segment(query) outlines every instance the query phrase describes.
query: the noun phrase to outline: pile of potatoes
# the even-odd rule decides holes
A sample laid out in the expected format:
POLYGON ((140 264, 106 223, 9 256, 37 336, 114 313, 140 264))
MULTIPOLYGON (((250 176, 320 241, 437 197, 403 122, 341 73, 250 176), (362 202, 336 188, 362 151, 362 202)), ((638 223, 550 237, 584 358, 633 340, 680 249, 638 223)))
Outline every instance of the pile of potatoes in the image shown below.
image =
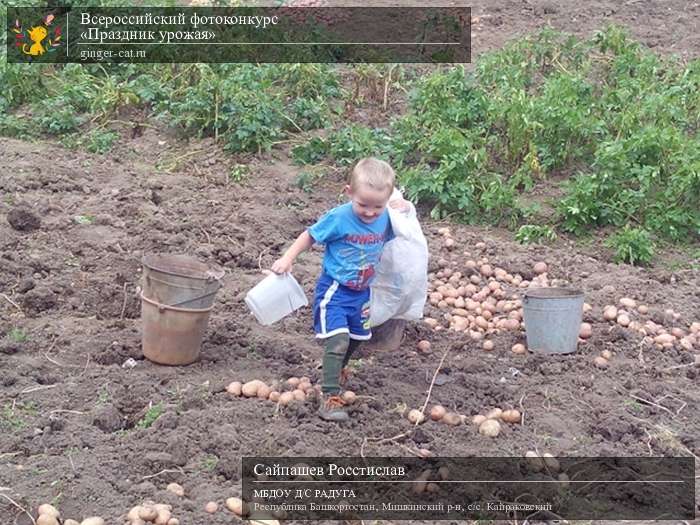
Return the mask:
POLYGON ((494 408, 487 412, 486 415, 478 414, 472 417, 472 423, 478 426, 478 430, 480 434, 489 437, 495 437, 499 435, 501 428, 499 420, 506 423, 519 424, 522 420, 522 416, 519 410, 513 409, 502 410, 501 408, 494 408))
POLYGON ((70 519, 66 519, 60 522, 60 512, 53 506, 49 504, 42 504, 37 508, 38 516, 36 520, 36 525, 57 525, 61 524, 66 525, 105 525, 105 521, 100 517, 90 517, 85 519, 80 522, 70 519))
POLYGON ((249 398, 256 398, 264 400, 269 400, 280 405, 285 406, 294 402, 303 402, 316 391, 320 391, 320 385, 313 386, 309 377, 290 377, 283 385, 284 391, 274 382, 272 386, 269 386, 261 380, 256 379, 243 383, 236 381, 229 384, 226 389, 228 393, 236 397, 243 396, 249 398))
POLYGON ((180 525, 180 520, 172 516, 172 505, 160 504, 150 501, 146 501, 140 505, 133 507, 124 518, 124 525, 145 525, 149 524, 160 525, 180 525))
POLYGON ((552 476, 556 476, 561 483, 561 487, 568 487, 570 479, 567 474, 563 472, 560 472, 561 466, 558 460, 551 453, 545 453, 540 456, 536 451, 527 451, 525 457, 531 470, 535 472, 546 472, 552 476))
MULTIPOLYGON (((438 261, 439 271, 429 274, 428 301, 442 313, 441 318, 427 317, 423 320, 436 331, 447 329, 465 334, 475 341, 483 341, 482 348, 486 351, 494 350, 494 344, 487 337, 506 331, 519 331, 524 329, 521 297, 513 291, 519 288, 542 287, 550 286, 547 276, 548 265, 542 261, 534 264, 533 271, 537 276, 531 281, 524 280, 520 274, 512 275, 502 268, 492 265, 487 258, 471 259, 469 252, 464 252, 465 260, 459 269, 445 258, 438 261)), ((442 228, 438 230, 445 238, 445 247, 455 247, 448 228, 442 228)), ((485 247, 484 243, 476 243, 476 249, 485 247)))
MULTIPOLYGON (((650 319, 645 320, 641 317, 649 313, 649 308, 643 304, 639 304, 634 298, 623 297, 619 299, 618 305, 606 305, 603 309, 603 320, 620 326, 624 328, 635 332, 644 337, 649 337, 648 341, 658 349, 671 348, 677 345, 686 350, 691 351, 700 343, 700 322, 692 322, 687 330, 678 326, 669 327, 656 323, 650 319)), ((669 324, 678 323, 681 315, 671 309, 666 309, 663 314, 669 324)))
MULTIPOLYGON (((321 390, 320 385, 313 385, 309 377, 304 376, 300 377, 291 377, 286 380, 282 386, 285 390, 280 392, 281 388, 275 383, 270 387, 262 381, 256 379, 243 383, 236 381, 232 382, 226 387, 226 391, 233 396, 238 397, 258 398, 264 400, 269 400, 282 406, 288 405, 294 402, 303 402, 313 395, 318 395, 321 390)), ((352 391, 346 389, 341 396, 344 401, 348 404, 354 403, 357 398, 356 394, 352 391)))

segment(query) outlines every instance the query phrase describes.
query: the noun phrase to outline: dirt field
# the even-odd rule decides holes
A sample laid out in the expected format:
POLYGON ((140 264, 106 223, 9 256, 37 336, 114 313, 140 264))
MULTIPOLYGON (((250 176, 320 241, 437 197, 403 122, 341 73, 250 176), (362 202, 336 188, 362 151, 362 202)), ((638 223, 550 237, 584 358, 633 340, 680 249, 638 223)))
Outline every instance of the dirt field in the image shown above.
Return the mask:
MULTIPOLYGON (((30 509, 52 501, 66 517, 78 519, 100 514, 110 525, 133 506, 148 499, 171 504, 181 524, 224 524, 238 521, 225 509, 206 515, 204 504, 240 494, 240 456, 360 456, 404 456, 422 447, 439 456, 523 456, 528 449, 565 456, 684 456, 700 454, 698 371, 692 353, 678 348, 659 350, 642 343, 641 337, 602 320, 602 307, 627 296, 650 306, 649 313, 635 317, 685 328, 700 318, 700 277, 697 270, 642 269, 609 264, 609 252, 561 238, 551 247, 522 247, 505 230, 451 226, 458 247, 449 253, 455 261, 484 256, 511 273, 532 278, 532 261, 547 260, 550 279, 562 279, 585 291, 594 336, 570 356, 513 355, 509 349, 525 335, 497 334, 495 350, 488 353, 462 335, 444 331, 434 334, 423 322, 410 323, 399 352, 364 353, 349 386, 361 396, 348 425, 321 423, 312 400, 278 411, 272 402, 231 397, 224 390, 229 381, 259 378, 269 383, 304 374, 318 381, 321 349, 312 338, 309 307, 271 327, 259 327, 241 300, 285 247, 324 210, 338 202, 339 177, 308 194, 293 184, 299 169, 291 164, 286 147, 252 159, 250 174, 240 185, 226 181, 232 160, 211 141, 182 142, 152 125, 138 138, 125 137, 106 157, 68 150, 52 143, 0 139, 0 497, 0 525, 32 523, 18 507, 30 509), (156 252, 193 254, 226 268, 225 287, 219 292, 199 362, 187 367, 158 366, 142 358, 139 286, 141 257, 156 252), (491 407, 520 408, 525 414, 524 425, 507 425, 496 439, 485 438, 470 424, 454 427, 428 422, 408 439, 377 444, 371 439, 391 437, 410 429, 410 423, 399 415, 400 407, 420 408, 439 360, 448 349, 442 385, 433 387, 431 401, 470 417, 491 407), (594 368, 592 359, 605 349, 614 353, 608 369, 594 368), (163 414, 149 427, 142 428, 150 407, 161 405, 163 414), (416 341, 428 337, 432 342, 431 354, 416 352, 416 341), (164 490, 170 481, 184 485, 184 498, 164 490)), ((504 0, 496 2, 475 1, 474 55, 547 23, 584 36, 612 20, 629 25, 635 38, 662 51, 695 58, 699 50, 698 1, 548 2, 504 0)), ((322 253, 317 250, 300 258, 293 271, 310 298, 322 253)), ((422 222, 433 256, 431 270, 445 253, 438 223, 422 222)), ((360 118, 371 124, 385 119, 370 107, 360 118)))

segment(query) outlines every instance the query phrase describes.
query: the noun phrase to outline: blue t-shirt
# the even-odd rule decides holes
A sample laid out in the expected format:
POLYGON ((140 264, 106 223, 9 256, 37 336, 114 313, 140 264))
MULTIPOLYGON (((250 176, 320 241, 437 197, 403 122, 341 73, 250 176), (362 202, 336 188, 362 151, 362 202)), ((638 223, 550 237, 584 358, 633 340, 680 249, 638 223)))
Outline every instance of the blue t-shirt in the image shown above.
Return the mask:
POLYGON ((324 272, 344 286, 358 290, 367 288, 372 280, 385 243, 394 238, 388 212, 386 208, 376 220, 368 224, 361 221, 352 210, 352 203, 347 203, 330 210, 307 230, 316 243, 325 244, 323 267, 324 272))

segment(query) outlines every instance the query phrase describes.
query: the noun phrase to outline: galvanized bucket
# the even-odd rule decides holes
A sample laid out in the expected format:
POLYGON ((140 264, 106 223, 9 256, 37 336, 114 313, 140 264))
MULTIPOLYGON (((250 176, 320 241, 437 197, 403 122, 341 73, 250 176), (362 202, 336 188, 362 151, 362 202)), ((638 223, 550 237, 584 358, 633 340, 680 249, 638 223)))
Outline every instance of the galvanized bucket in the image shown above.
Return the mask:
POLYGON ((576 351, 582 318, 584 295, 581 291, 564 288, 534 288, 526 291, 523 301, 523 314, 528 348, 532 351, 550 354, 568 354, 576 351))
POLYGON ((145 297, 160 304, 164 305, 194 309, 204 309, 212 306, 217 292, 221 285, 221 280, 225 272, 217 266, 204 264, 191 257, 183 255, 148 255, 142 259, 143 269, 142 289, 145 297))
POLYGON ((156 363, 167 365, 189 365, 199 358, 201 343, 205 334, 212 306, 204 309, 197 309, 179 308, 161 304, 148 298, 142 292, 142 320, 143 328, 142 347, 143 355, 148 359, 156 363))

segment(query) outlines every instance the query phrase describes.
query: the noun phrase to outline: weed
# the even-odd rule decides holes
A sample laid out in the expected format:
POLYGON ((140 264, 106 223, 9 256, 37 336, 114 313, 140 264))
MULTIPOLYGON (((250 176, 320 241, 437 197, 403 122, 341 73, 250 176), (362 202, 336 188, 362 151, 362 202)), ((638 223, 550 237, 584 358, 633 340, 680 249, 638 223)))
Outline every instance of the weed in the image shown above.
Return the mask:
POLYGON ((202 469, 209 472, 213 471, 216 467, 218 463, 219 459, 216 455, 208 455, 202 460, 201 465, 202 469))
POLYGON ((308 169, 300 172, 297 176, 295 180, 295 186, 301 189, 307 193, 313 191, 314 185, 322 178, 324 174, 322 170, 316 169, 308 169))
POLYGON ((111 399, 111 394, 110 394, 106 385, 102 385, 99 392, 98 397, 96 401, 96 406, 101 406, 105 405, 109 403, 111 399))
POLYGON ((4 404, 0 413, 0 429, 12 431, 20 431, 27 427, 28 425, 25 419, 26 416, 35 416, 37 413, 37 407, 34 402, 16 403, 8 403, 10 402, 4 404))
POLYGON ((557 236, 553 229, 549 226, 543 226, 528 224, 520 227, 515 235, 515 240, 522 244, 527 244, 547 242, 551 242, 555 240, 557 236))
POLYGON ((76 224, 83 225, 89 225, 94 223, 95 219, 95 217, 91 215, 77 215, 73 217, 73 219, 76 224))
POLYGON ((646 264, 650 263, 654 254, 654 244, 646 230, 626 226, 623 230, 613 235, 604 243, 615 250, 614 261, 618 263, 622 262, 632 264, 646 264))
POLYGON ((28 336, 26 332, 21 328, 17 327, 14 327, 9 331, 8 336, 13 342, 18 343, 22 343, 28 341, 28 336))
POLYGON ((243 164, 236 164, 231 167, 229 174, 229 182, 239 183, 243 181, 248 174, 248 166, 243 164))
POLYGON ((149 402, 149 407, 144 416, 139 420, 135 426, 140 429, 147 429, 159 418, 163 411, 162 403, 158 403, 153 405, 149 402))

